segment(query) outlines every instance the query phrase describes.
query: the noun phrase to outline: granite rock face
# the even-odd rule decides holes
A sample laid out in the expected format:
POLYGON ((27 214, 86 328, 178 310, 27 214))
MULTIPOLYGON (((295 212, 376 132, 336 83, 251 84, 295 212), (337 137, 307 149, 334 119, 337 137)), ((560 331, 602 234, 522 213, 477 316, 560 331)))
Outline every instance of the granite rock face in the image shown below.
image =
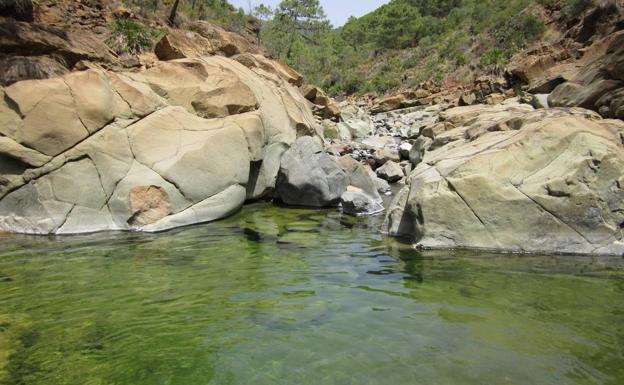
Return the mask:
POLYGON ((405 186, 396 197, 386 216, 385 229, 389 234, 411 238, 419 248, 454 248, 461 247, 530 252, 605 254, 623 255, 624 248, 624 122, 617 120, 604 120, 594 112, 580 108, 559 108, 535 110, 529 105, 509 103, 505 105, 490 106, 480 105, 453 108, 441 113, 441 119, 455 126, 413 146, 419 156, 409 156, 415 164, 405 186))
POLYGON ((153 67, 138 73, 117 73, 94 69, 45 80, 26 80, 0 89, 0 231, 40 234, 61 234, 113 230, 160 231, 175 227, 218 219, 235 211, 247 200, 260 198, 274 189, 281 156, 300 134, 318 135, 319 131, 307 103, 280 64, 249 68, 234 60, 219 56, 156 62, 153 67))

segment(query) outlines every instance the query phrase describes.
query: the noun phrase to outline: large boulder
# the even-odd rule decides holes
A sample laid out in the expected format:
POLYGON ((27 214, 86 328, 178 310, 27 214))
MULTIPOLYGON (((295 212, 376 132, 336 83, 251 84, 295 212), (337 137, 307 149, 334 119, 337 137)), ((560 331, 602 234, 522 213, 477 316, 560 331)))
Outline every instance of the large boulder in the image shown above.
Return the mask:
POLYGON ((316 207, 337 206, 340 202, 340 197, 346 190, 349 181, 347 175, 333 159, 324 151, 318 140, 308 136, 304 136, 297 139, 291 148, 283 155, 277 180, 276 189, 277 194, 283 202, 290 205, 316 207))
POLYGON ((446 118, 452 118, 464 135, 440 147, 426 151, 409 177, 408 184, 397 196, 386 218, 385 228, 390 234, 411 237, 418 246, 424 248, 449 248, 464 247, 529 252, 606 254, 621 255, 624 251, 624 176, 624 122, 612 120, 602 120, 596 113, 581 109, 552 109, 532 111, 522 106, 503 106, 460 107, 446 111, 446 118))
POLYGON ((40 234, 61 234, 113 230, 161 231, 175 227, 219 219, 234 212, 247 200, 257 199, 270 193, 275 187, 281 157, 302 131, 321 135, 307 103, 296 88, 284 81, 278 83, 257 74, 236 61, 219 56, 161 62, 143 72, 122 74, 101 70, 75 72, 55 79, 20 81, 0 90, 0 231, 40 234))

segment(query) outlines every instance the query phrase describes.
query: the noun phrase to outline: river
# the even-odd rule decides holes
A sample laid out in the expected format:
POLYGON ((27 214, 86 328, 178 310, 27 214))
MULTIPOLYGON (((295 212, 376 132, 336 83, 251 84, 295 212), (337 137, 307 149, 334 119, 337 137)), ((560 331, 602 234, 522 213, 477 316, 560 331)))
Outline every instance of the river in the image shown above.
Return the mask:
POLYGON ((343 216, 339 211, 278 208, 267 204, 253 204, 226 220, 158 234, 114 233, 60 237, 0 236, 0 384, 59 385, 65 384, 172 385, 378 384, 389 385, 418 384, 515 384, 519 385, 624 384, 624 259, 611 257, 538 256, 457 252, 417 252, 408 245, 382 236, 378 230, 383 217, 359 218, 343 216))

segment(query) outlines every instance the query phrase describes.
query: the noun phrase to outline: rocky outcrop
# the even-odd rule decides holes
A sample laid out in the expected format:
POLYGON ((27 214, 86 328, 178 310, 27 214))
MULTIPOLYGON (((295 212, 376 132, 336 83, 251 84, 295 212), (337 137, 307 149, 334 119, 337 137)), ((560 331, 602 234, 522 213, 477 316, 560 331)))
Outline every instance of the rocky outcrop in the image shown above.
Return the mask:
POLYGON ((69 30, 62 30, 46 25, 8 20, 0 21, 0 85, 9 85, 17 81, 31 79, 42 79, 67 73, 79 62, 83 60, 105 63, 110 63, 116 61, 108 47, 93 34, 69 30))
POLYGON ((313 104, 313 110, 317 116, 318 116, 322 119, 338 120, 340 116, 340 109, 336 102, 326 94, 323 90, 316 86, 310 84, 301 86, 301 91, 305 98, 313 104))
POLYGON ((568 30, 553 42, 537 44, 513 57, 507 71, 507 75, 512 85, 516 88, 522 85, 529 93, 547 95, 547 103, 540 101, 541 105, 548 105, 552 107, 582 107, 596 111, 606 118, 620 118, 624 116, 621 94, 624 87, 624 33, 621 29, 624 22, 624 5, 617 1, 588 2, 583 13, 573 20, 568 20, 564 27, 568 30))
POLYGON ((0 3, 0 16, 8 17, 23 21, 31 21, 34 19, 33 10, 33 5, 32 0, 2 0, 0 3))
POLYGON ((573 78, 555 88, 548 98, 549 106, 578 106, 599 111, 606 118, 624 118, 621 112, 624 108, 621 103, 622 99, 617 97, 624 89, 624 30, 607 37, 604 41, 597 43, 595 47, 586 53, 583 62, 583 66, 573 78))
POLYGON ((247 200, 260 198, 274 189, 282 155, 300 134, 320 135, 310 110, 298 90, 274 72, 254 71, 224 56, 157 62, 152 68, 136 73, 117 73, 101 70, 76 72, 52 79, 22 81, 0 89, 0 231, 40 234, 61 234, 111 230, 160 231, 175 227, 218 219, 235 211, 247 200))
POLYGON ((407 184, 396 197, 386 217, 385 228, 392 235, 409 237, 421 248, 452 248, 463 247, 528 252, 611 254, 622 255, 624 248, 624 123, 616 120, 603 120, 595 113, 581 108, 560 108, 533 110, 532 106, 508 102, 504 105, 490 106, 480 105, 454 108, 441 113, 441 118, 456 127, 416 143, 409 154, 416 166, 409 176, 407 184))
POLYGON ((276 192, 281 201, 289 205, 315 207, 337 206, 340 202, 341 195, 347 190, 348 178, 346 174, 339 166, 323 149, 320 141, 308 136, 304 136, 297 139, 291 148, 285 152, 282 158, 276 185, 276 192))
POLYGON ((186 58, 194 58, 217 54, 229 57, 243 53, 258 53, 258 49, 243 37, 237 34, 226 31, 219 27, 204 21, 196 21, 189 26, 189 30, 184 30, 172 29, 156 44, 154 52, 160 60, 172 60, 186 58))

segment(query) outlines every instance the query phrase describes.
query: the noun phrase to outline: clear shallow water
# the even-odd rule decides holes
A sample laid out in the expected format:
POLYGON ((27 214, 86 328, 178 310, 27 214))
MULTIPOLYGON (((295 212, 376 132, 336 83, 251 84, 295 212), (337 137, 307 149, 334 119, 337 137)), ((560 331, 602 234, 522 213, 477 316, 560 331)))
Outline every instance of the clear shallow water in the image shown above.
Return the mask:
POLYGON ((414 384, 624 384, 624 260, 620 258, 590 258, 472 254, 444 252, 420 254, 375 232, 380 219, 350 218, 333 211, 279 209, 266 205, 255 205, 224 221, 153 235, 123 233, 55 238, 0 236, 0 384, 169 384, 184 385, 207 384, 378 384, 391 385, 414 384))

